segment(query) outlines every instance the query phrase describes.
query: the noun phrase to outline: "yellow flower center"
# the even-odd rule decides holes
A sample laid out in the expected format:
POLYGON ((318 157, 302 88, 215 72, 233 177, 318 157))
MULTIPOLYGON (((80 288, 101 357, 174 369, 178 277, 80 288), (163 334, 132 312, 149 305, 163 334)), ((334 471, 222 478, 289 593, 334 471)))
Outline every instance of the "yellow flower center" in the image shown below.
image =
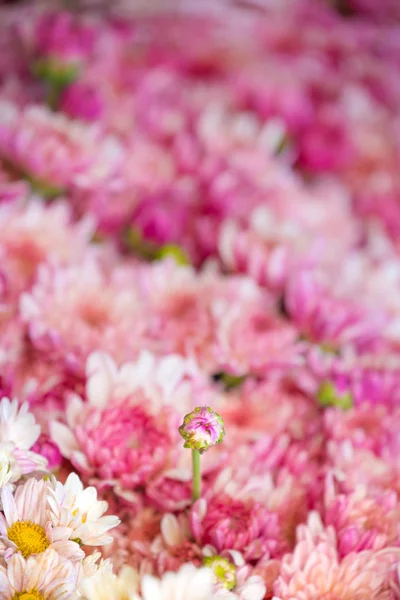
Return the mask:
POLYGON ((30 591, 18 593, 13 596, 12 600, 45 600, 45 596, 41 593, 35 590, 30 591))
MULTIPOLYGON (((11 526, 8 530, 7 535, 10 540, 15 543, 15 544, 25 559, 32 554, 38 554, 43 552, 48 548, 50 544, 47 538, 44 530, 41 526, 30 521, 18 521, 11 526)), ((29 592, 27 596, 22 596, 24 600, 42 598, 42 596, 30 596, 31 592, 29 592)), ((22 598, 20 595, 18 599, 22 598)), ((36 594, 39 592, 33 592, 36 594)))

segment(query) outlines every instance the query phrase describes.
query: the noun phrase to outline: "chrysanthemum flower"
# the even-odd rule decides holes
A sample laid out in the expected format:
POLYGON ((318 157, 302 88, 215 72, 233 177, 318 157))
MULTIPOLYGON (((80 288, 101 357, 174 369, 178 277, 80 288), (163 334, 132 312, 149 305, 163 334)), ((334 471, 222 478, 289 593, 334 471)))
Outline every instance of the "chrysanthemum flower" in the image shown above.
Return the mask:
POLYGON ((76 372, 82 372, 84 362, 88 355, 95 350, 109 351, 120 360, 137 351, 143 327, 138 320, 138 298, 134 287, 122 282, 115 282, 108 277, 99 260, 89 255, 82 265, 64 268, 51 267, 46 265, 39 269, 37 280, 30 293, 22 294, 20 304, 22 317, 27 326, 29 338, 37 353, 42 357, 48 356, 52 360, 57 359, 64 362, 76 372), (130 330, 130 335, 126 336, 126 330, 130 330))
POLYGON ((28 481, 17 488, 14 495, 7 487, 2 490, 1 497, 4 515, 0 513, 0 529, 1 539, 7 548, 6 555, 20 554, 25 558, 42 553, 50 547, 62 556, 74 562, 82 560, 85 555, 78 543, 70 540, 71 529, 62 525, 53 527, 49 507, 49 488, 46 482, 42 480, 29 479, 28 481))
POLYGON ((263 374, 269 369, 284 369, 302 362, 301 354, 302 346, 298 341, 298 334, 296 328, 279 318, 273 311, 264 306, 255 306, 250 303, 243 302, 224 307, 218 317, 215 336, 215 351, 218 370, 224 370, 238 375, 255 374, 263 374))
POLYGON ((115 142, 103 142, 104 138, 100 128, 95 126, 86 126, 82 123, 71 121, 60 113, 54 113, 42 106, 29 106, 22 110, 8 102, 2 102, 0 125, 0 146, 2 155, 16 168, 20 170, 22 177, 28 178, 39 193, 50 198, 60 196, 68 187, 81 181, 91 173, 93 179, 110 171, 114 163, 112 157, 116 148, 115 142), (98 160, 104 150, 109 161, 98 160))
POLYGON ((40 433, 40 426, 36 424, 34 416, 28 410, 28 405, 26 404, 19 406, 16 400, 11 401, 5 397, 0 402, 0 453, 2 457, 0 475, 0 488, 9 483, 13 484, 22 476, 37 470, 46 470, 47 464, 46 459, 30 449, 36 441, 40 433))
POLYGON ((140 600, 138 595, 139 583, 139 575, 135 570, 128 566, 121 568, 117 576, 112 570, 112 565, 106 560, 93 575, 85 578, 80 582, 79 589, 81 596, 84 600, 140 600))
POLYGON ((310 600, 317 598, 341 598, 341 600, 351 600, 355 597, 365 600, 375 597, 390 597, 391 583, 394 573, 394 568, 399 559, 399 552, 389 548, 376 553, 369 551, 349 554, 340 562, 335 547, 325 543, 320 543, 311 548, 304 542, 299 542, 295 549, 293 555, 287 555, 282 562, 281 573, 273 587, 276 600, 287 600, 300 597, 310 600))
POLYGON ((0 443, 0 488, 6 485, 15 484, 23 475, 27 475, 36 471, 40 471, 47 472, 47 460, 39 454, 29 451, 19 449, 10 441, 5 443, 0 443))
POLYGON ((277 514, 269 511, 263 506, 252 500, 245 501, 235 500, 225 495, 217 495, 210 500, 200 499, 193 505, 190 515, 190 523, 195 540, 201 545, 211 544, 220 552, 224 550, 239 550, 247 560, 258 559, 268 552, 273 556, 279 554, 283 549, 277 514))
POLYGON ((326 507, 324 520, 327 525, 332 525, 336 530, 338 542, 338 550, 341 557, 353 552, 359 552, 365 550, 381 550, 386 547, 400 546, 400 528, 399 524, 400 508, 397 495, 393 490, 380 493, 368 492, 366 487, 358 486, 353 492, 347 495, 341 494, 332 499, 326 507))
POLYGON ((131 490, 135 487, 146 484, 166 466, 176 452, 172 444, 172 439, 176 437, 178 415, 172 412, 166 407, 155 416, 150 409, 149 403, 142 392, 136 396, 128 397, 119 402, 115 402, 103 408, 97 407, 97 398, 94 394, 87 404, 77 396, 71 397, 66 410, 66 425, 57 422, 51 423, 51 435, 57 442, 63 456, 69 459, 78 471, 87 477, 102 481, 102 485, 131 490))
POLYGON ((266 587, 262 577, 259 573, 255 573, 252 567, 244 559, 241 553, 237 550, 225 551, 220 556, 212 545, 208 545, 203 548, 203 564, 213 570, 216 589, 218 598, 226 598, 226 600, 245 600, 250 597, 253 600, 263 600, 266 593, 266 587))
POLYGON ((74 565, 61 557, 51 548, 38 555, 25 558, 19 554, 15 554, 7 561, 6 566, 0 565, 0 592, 3 600, 69 600, 74 597, 77 585, 77 575, 74 565))
POLYGON ((197 569, 193 564, 184 564, 176 573, 172 572, 167 572, 160 580, 154 577, 149 575, 144 576, 141 583, 142 597, 143 600, 178 600, 178 598, 184 598, 189 597, 195 600, 211 600, 214 598, 213 593, 213 580, 211 570, 206 568, 197 569))
POLYGON ((233 446, 241 444, 246 441, 256 441, 268 435, 276 435, 280 433, 288 433, 293 440, 300 440, 316 434, 321 429, 321 416, 315 401, 299 391, 290 389, 290 384, 286 384, 281 378, 270 378, 262 381, 251 379, 246 381, 236 390, 232 390, 229 394, 221 395, 216 407, 224 416, 225 425, 230 434, 225 443, 233 446))
POLYGON ((197 567, 201 567, 203 555, 201 547, 197 543, 193 541, 187 517, 182 513, 177 516, 170 513, 165 513, 162 517, 160 524, 160 533, 154 539, 150 548, 152 557, 151 560, 154 566, 154 573, 160 576, 169 571, 176 571, 185 563, 191 563, 197 567))
POLYGON ((90 487, 84 488, 83 484, 75 473, 71 473, 64 484, 57 481, 53 482, 54 495, 49 495, 49 504, 52 510, 51 519, 55 527, 65 526, 71 529, 70 539, 78 540, 81 545, 99 546, 112 542, 112 537, 106 534, 109 530, 117 526, 120 521, 117 517, 112 515, 104 516, 108 508, 107 502, 98 500, 96 488, 90 487))
POLYGON ((285 304, 294 323, 308 340, 319 344, 323 344, 335 349, 349 345, 354 347, 363 352, 379 347, 383 339, 382 333, 386 320, 379 310, 371 311, 349 299, 335 296, 332 289, 328 288, 321 279, 320 273, 304 269, 290 279, 285 299, 285 304))
POLYGON ((49 439, 49 436, 45 435, 41 435, 38 440, 33 446, 33 450, 43 457, 47 462, 47 466, 49 471, 54 471, 58 469, 61 465, 62 461, 62 457, 57 445, 49 439))
POLYGON ((82 259, 93 232, 93 224, 91 219, 86 217, 82 221, 75 224, 72 223, 72 211, 68 205, 61 202, 46 206, 36 198, 32 198, 27 202, 20 202, 9 205, 5 205, 0 208, 0 253, 2 265, 1 271, 6 278, 6 296, 14 300, 18 294, 32 284, 39 265, 46 261, 55 261, 61 264, 72 264, 82 259))
POLYGON ((20 406, 16 400, 11 401, 7 398, 3 398, 0 402, 0 442, 13 442, 17 447, 25 450, 29 450, 37 440, 40 434, 40 426, 36 424, 34 416, 30 413, 27 403, 20 406))

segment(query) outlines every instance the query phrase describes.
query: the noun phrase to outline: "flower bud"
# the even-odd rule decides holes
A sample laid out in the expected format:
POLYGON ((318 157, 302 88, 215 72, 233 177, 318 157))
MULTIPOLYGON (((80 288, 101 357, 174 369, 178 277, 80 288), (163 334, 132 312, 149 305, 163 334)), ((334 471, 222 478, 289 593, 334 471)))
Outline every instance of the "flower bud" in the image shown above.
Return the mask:
POLYGON ((196 450, 201 454, 212 446, 221 443, 225 434, 223 418, 208 407, 197 407, 192 412, 185 416, 183 423, 179 428, 179 433, 185 440, 184 447, 196 450))

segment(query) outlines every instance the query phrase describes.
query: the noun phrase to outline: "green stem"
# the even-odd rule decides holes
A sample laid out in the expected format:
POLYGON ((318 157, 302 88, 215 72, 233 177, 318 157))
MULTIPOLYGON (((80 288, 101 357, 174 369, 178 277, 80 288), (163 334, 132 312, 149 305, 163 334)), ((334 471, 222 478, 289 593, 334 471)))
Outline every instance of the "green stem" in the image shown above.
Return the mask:
POLYGON ((47 103, 52 110, 56 111, 58 107, 61 94, 62 90, 62 86, 61 85, 54 82, 50 82, 47 95, 47 103))
POLYGON ((198 451, 193 449, 192 452, 192 461, 193 477, 192 481, 193 485, 193 491, 192 498, 193 502, 200 498, 201 494, 201 482, 200 459, 200 455, 198 451))

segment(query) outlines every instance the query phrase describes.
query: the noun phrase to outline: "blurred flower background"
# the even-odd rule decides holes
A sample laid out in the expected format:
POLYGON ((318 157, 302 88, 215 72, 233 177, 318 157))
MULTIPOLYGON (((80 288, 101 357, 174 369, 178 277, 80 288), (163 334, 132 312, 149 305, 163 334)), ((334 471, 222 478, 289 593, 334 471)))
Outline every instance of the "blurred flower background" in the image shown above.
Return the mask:
POLYGON ((308 0, 178 1, 120 0, 10 1, 0 3, 0 597, 8 600, 400 600, 400 2, 396 0, 308 0))

